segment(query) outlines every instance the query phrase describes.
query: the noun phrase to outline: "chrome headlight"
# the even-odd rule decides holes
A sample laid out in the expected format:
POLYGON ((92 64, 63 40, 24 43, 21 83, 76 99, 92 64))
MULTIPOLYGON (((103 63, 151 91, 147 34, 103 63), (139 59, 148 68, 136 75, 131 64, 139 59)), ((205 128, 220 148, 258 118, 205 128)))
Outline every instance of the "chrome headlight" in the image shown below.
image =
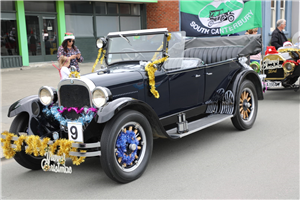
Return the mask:
POLYGON ((98 48, 102 48, 105 47, 106 43, 106 40, 103 38, 99 38, 97 41, 96 45, 98 48))
POLYGON ((57 93, 54 93, 53 89, 47 86, 44 86, 39 89, 39 94, 38 92, 39 99, 42 104, 46 106, 51 105, 49 104, 53 103, 54 98, 56 94, 57 93))
POLYGON ((106 103, 109 99, 109 94, 107 90, 105 88, 101 87, 97 87, 93 90, 92 95, 92 101, 94 105, 98 108, 99 108, 105 104, 106 104, 106 103))
POLYGON ((285 62, 284 68, 289 72, 293 70, 294 64, 294 63, 287 62, 286 64, 285 62))

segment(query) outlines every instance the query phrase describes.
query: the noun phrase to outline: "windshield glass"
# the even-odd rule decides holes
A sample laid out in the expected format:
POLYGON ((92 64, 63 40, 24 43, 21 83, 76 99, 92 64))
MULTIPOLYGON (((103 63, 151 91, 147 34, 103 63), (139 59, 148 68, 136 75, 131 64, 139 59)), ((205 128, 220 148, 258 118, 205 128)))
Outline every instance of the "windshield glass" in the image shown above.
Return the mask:
POLYGON ((159 52, 157 57, 162 57, 163 44, 165 35, 163 34, 148 35, 132 36, 124 36, 120 34, 120 37, 109 38, 108 55, 107 60, 108 64, 114 63, 122 61, 141 60, 147 61, 151 60, 155 53, 155 52, 159 52))

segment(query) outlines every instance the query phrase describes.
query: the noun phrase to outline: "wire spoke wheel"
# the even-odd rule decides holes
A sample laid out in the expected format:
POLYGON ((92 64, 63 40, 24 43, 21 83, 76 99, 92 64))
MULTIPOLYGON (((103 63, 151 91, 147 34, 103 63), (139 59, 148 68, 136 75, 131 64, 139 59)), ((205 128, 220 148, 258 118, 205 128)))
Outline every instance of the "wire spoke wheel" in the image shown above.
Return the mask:
POLYGON ((147 142, 145 132, 141 125, 136 122, 130 122, 128 123, 127 123, 121 128, 119 132, 120 132, 116 139, 115 146, 115 154, 116 154, 115 158, 118 165, 123 171, 128 172, 135 170, 139 165, 142 161, 145 155, 146 145, 147 147, 147 142))
POLYGON ((258 105, 257 95, 256 90, 254 85, 251 81, 247 80, 246 80, 241 83, 240 88, 238 92, 238 97, 236 101, 236 105, 235 107, 236 109, 234 117, 231 119, 233 124, 237 129, 241 130, 245 130, 251 128, 255 121, 257 113, 258 105))
POLYGON ((253 101, 252 102, 253 95, 252 91, 248 88, 245 88, 242 93, 240 98, 240 102, 239 107, 240 107, 239 111, 242 118, 247 121, 247 120, 251 120, 252 114, 252 110, 253 110, 255 105, 253 101))
POLYGON ((140 177, 145 170, 152 154, 153 140, 152 130, 150 124, 145 116, 140 112, 133 110, 124 110, 119 113, 111 120, 106 124, 101 137, 101 154, 100 158, 103 169, 107 175, 109 177, 113 180, 123 183, 127 183, 140 177))

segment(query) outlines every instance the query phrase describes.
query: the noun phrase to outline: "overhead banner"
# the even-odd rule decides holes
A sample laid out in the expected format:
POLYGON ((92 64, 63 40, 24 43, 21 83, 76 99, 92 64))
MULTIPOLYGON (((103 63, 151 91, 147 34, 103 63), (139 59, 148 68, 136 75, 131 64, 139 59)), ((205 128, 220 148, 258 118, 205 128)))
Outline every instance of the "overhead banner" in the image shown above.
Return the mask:
POLYGON ((240 0, 212 0, 208 1, 204 0, 192 0, 194 1, 186 0, 180 0, 181 28, 182 31, 186 31, 186 36, 195 37, 207 37, 212 36, 227 35, 236 33, 242 31, 248 30, 254 28, 262 27, 262 18, 261 1, 255 0, 250 0, 246 1, 240 0))

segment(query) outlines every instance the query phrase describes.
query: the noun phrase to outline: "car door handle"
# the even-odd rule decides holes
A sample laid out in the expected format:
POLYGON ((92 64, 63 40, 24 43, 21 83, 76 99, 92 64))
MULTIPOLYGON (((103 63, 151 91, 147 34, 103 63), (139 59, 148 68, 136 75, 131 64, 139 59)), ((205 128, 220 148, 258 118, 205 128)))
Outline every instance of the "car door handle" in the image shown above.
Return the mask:
POLYGON ((207 72, 206 75, 212 75, 214 73, 211 73, 207 72))
POLYGON ((193 77, 197 78, 201 76, 202 75, 197 74, 193 77))

